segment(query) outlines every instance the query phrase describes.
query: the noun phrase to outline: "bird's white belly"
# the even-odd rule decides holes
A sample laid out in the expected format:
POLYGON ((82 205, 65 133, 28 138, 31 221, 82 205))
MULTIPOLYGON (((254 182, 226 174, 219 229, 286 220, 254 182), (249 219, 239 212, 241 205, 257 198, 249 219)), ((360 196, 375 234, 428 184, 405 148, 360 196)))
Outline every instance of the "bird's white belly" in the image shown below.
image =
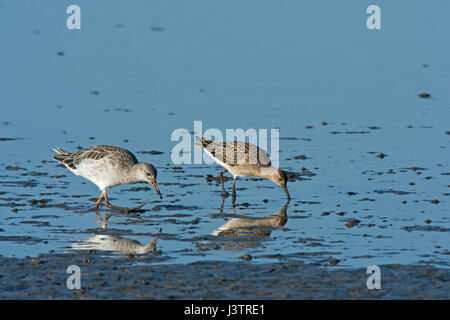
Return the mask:
POLYGON ((75 174, 79 175, 89 180, 98 186, 101 191, 107 190, 111 187, 121 184, 120 180, 116 172, 115 168, 106 161, 92 160, 83 160, 77 167, 77 169, 72 170, 75 174))

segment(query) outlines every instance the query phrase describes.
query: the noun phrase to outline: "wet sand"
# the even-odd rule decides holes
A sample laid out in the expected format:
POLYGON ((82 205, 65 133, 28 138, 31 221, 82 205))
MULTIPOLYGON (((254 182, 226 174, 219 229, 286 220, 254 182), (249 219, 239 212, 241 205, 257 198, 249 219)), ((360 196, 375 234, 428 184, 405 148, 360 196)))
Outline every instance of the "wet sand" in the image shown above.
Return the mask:
POLYGON ((1 271, 0 282, 0 299, 450 299, 450 270, 425 266, 381 265, 381 290, 369 290, 366 286, 367 275, 365 269, 346 270, 333 267, 325 268, 288 259, 279 263, 263 263, 211 261, 186 264, 165 264, 149 265, 159 256, 153 254, 138 256, 132 255, 120 258, 105 258, 92 253, 43 255, 32 259, 0 258, 1 271), (81 289, 69 290, 65 284, 69 274, 65 273, 66 267, 75 264, 81 268, 81 289))

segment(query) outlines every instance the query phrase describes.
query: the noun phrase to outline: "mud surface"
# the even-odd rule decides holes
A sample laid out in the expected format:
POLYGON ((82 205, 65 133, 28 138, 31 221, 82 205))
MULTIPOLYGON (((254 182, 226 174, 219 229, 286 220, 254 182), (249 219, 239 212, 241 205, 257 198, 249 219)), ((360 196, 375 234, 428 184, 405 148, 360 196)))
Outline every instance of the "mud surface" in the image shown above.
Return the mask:
POLYGON ((270 263, 256 264, 248 262, 228 262, 220 261, 198 262, 189 264, 151 265, 157 257, 153 255, 136 257, 132 255, 124 258, 103 258, 94 253, 83 254, 63 254, 45 255, 32 259, 1 258, 0 299, 7 299, 450 299, 450 271, 446 269, 439 269, 428 266, 413 266, 389 265, 381 266, 381 289, 369 290, 366 285, 367 275, 365 269, 346 270, 330 268, 322 269, 315 265, 304 264, 298 261, 287 260, 281 263, 270 263), (81 289, 69 290, 66 285, 68 274, 64 272, 69 265, 78 265, 81 270, 81 289))

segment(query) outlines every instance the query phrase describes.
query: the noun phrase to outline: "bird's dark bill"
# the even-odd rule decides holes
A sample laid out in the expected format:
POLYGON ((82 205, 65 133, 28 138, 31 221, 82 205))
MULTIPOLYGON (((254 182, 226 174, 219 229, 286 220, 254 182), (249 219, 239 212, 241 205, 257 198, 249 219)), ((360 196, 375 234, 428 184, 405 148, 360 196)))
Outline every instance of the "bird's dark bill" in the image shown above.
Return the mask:
POLYGON ((156 182, 153 182, 151 183, 160 197, 161 200, 162 198, 162 196, 159 189, 158 184, 157 186, 156 182))

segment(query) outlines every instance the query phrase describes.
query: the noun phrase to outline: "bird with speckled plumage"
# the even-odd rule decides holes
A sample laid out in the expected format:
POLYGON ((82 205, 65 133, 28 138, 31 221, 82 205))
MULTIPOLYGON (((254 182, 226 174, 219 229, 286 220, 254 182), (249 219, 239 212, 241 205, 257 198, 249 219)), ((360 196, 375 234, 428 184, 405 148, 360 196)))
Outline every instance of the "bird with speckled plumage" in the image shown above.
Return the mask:
POLYGON ((225 168, 219 175, 222 186, 222 194, 224 198, 228 195, 224 187, 223 174, 228 171, 233 175, 232 197, 233 203, 236 197, 235 184, 237 177, 243 177, 258 176, 270 180, 282 188, 285 192, 289 200, 291 198, 287 188, 287 175, 283 170, 273 167, 269 157, 264 150, 250 143, 237 141, 217 142, 202 138, 196 137, 196 146, 200 147, 209 155, 213 158, 213 160, 225 168))
POLYGON ((110 208, 113 206, 108 202, 107 193, 110 188, 124 184, 134 184, 142 181, 151 183, 162 200, 162 196, 156 182, 157 174, 157 170, 153 165, 146 163, 139 163, 136 157, 130 151, 114 146, 99 145, 74 153, 70 153, 59 148, 52 149, 58 154, 53 156, 53 159, 64 165, 72 172, 76 175, 81 176, 97 185, 102 192, 95 205, 95 209, 99 206, 103 197, 105 198, 105 205, 110 208))

